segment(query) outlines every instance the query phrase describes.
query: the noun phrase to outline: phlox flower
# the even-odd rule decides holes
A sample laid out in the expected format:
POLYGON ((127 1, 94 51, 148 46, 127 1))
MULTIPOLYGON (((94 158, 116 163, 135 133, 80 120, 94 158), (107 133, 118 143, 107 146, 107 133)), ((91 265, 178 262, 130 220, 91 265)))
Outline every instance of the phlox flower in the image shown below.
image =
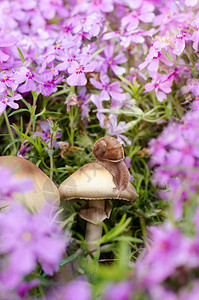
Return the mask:
POLYGON ((80 49, 77 48, 77 47, 73 47, 68 50, 65 51, 64 55, 60 56, 59 59, 60 61, 64 61, 60 63, 54 68, 59 71, 64 71, 68 68, 70 67, 72 62, 77 60, 80 59, 80 49))
POLYGON ((194 27, 195 30, 192 35, 190 39, 191 40, 193 41, 193 46, 194 50, 198 51, 196 50, 198 50, 199 36, 199 13, 197 13, 194 18, 193 22, 191 23, 192 27, 194 27))
POLYGON ((11 71, 4 71, 0 73, 0 93, 6 92, 7 88, 11 88, 14 92, 16 90, 18 85, 15 82, 13 78, 14 73, 11 71))
POLYGON ((102 100, 100 98, 98 95, 93 94, 92 96, 91 94, 90 100, 96 105, 97 109, 96 117, 98 118, 99 122, 101 128, 106 128, 107 121, 107 117, 103 114, 105 113, 99 112, 104 109, 102 100))
POLYGON ((143 36, 143 31, 139 30, 140 29, 136 29, 131 31, 126 32, 122 35, 120 37, 121 42, 120 43, 121 46, 127 48, 132 44, 134 43, 136 44, 143 43, 145 40, 143 36))
POLYGON ((95 11, 100 12, 100 11, 104 13, 109 13, 113 11, 114 7, 113 3, 115 2, 112 0, 91 0, 89 4, 89 8, 91 11, 95 11))
POLYGON ((50 20, 54 18, 56 14, 63 16, 61 17, 66 17, 68 16, 68 12, 64 5, 63 1, 61 0, 40 0, 39 3, 39 8, 41 11, 44 17, 48 20, 50 20))
POLYGON ((111 135, 115 135, 119 142, 124 145, 126 143, 130 145, 131 143, 129 139, 121 133, 123 133, 127 130, 125 130, 125 124, 127 124, 123 121, 117 122, 117 116, 113 114, 110 114, 107 123, 107 129, 109 134, 111 135))
MULTIPOLYGON (((13 172, 10 170, 9 166, 5 165, 6 166, 1 166, 0 171, 0 179, 1 177, 0 184, 0 200, 14 200, 14 194, 17 193, 22 193, 33 190, 35 188, 31 179, 16 179, 13 172)), ((9 163, 9 158, 8 161, 9 163)))
POLYGON ((128 0, 124 0, 124 3, 130 7, 132 9, 138 9, 141 5, 143 1, 144 0, 133 0, 135 1, 128 0))
POLYGON ((198 172, 199 162, 199 155, 198 130, 199 126, 198 117, 198 111, 197 110, 185 114, 184 119, 182 123, 175 123, 168 125, 157 139, 150 142, 150 150, 152 155, 150 163, 151 166, 155 166, 155 171, 153 175, 153 180, 156 185, 163 187, 168 185, 168 190, 165 195, 169 201, 171 198, 174 205, 174 216, 177 220, 182 216, 183 210, 183 202, 190 198, 190 194, 197 193, 199 178, 198 172))
POLYGON ((47 298, 47 300, 90 300, 92 299, 92 295, 91 288, 89 284, 84 278, 80 277, 75 279, 74 279, 66 284, 65 286, 61 287, 54 293, 50 294, 47 298))
POLYGON ((165 48, 169 46, 170 44, 166 42, 167 43, 162 43, 158 41, 155 41, 151 46, 148 54, 146 57, 145 61, 139 65, 139 67, 141 70, 145 68, 146 67, 150 72, 154 72, 158 71, 159 66, 160 62, 161 62, 169 66, 173 66, 173 62, 169 61, 165 54, 162 53, 164 49, 165 48))
POLYGON ((88 59, 81 59, 79 63, 75 61, 72 62, 70 67, 68 69, 68 73, 71 74, 67 79, 67 83, 71 86, 82 86, 86 85, 87 81, 85 74, 87 72, 93 72, 95 69, 97 64, 96 62, 88 63, 88 59))
POLYGON ((74 23, 73 25, 74 27, 73 32, 77 34, 78 33, 81 31, 85 34, 88 39, 90 39, 93 37, 99 36, 98 35, 102 29, 104 24, 104 19, 101 14, 96 13, 92 13, 89 15, 85 16, 76 16, 73 23, 74 23))
POLYGON ((115 99, 119 99, 123 102, 126 98, 125 94, 122 93, 123 91, 120 86, 119 82, 114 82, 110 83, 110 81, 109 77, 105 74, 101 73, 100 76, 100 80, 101 82, 98 81, 93 78, 90 79, 90 81, 97 89, 101 89, 100 98, 102 101, 106 100, 110 100, 110 96, 115 99))
POLYGON ((24 156, 26 159, 25 155, 34 147, 32 146, 28 146, 29 141, 28 140, 24 140, 21 145, 20 149, 18 150, 17 155, 18 156, 23 158, 24 156))
POLYGON ((145 86, 145 91, 148 92, 154 90, 155 90, 156 96, 158 101, 162 102, 163 100, 167 98, 166 94, 170 93, 173 80, 173 76, 163 75, 160 74, 156 72, 157 73, 153 73, 152 76, 153 79, 151 83, 147 83, 145 86))
POLYGON ((0 37, 0 63, 7 62, 8 60, 11 56, 11 55, 9 51, 10 47, 14 46, 15 45, 17 41, 15 37, 10 35, 11 36, 5 37, 1 32, 0 37))
POLYGON ((121 75, 126 72, 124 67, 118 66, 118 64, 122 64, 126 62, 127 60, 127 59, 124 53, 120 51, 115 57, 113 57, 115 48, 115 46, 114 44, 110 44, 109 46, 108 44, 103 52, 105 57, 99 56, 95 57, 100 61, 100 65, 98 68, 101 72, 106 73, 108 72, 109 67, 111 68, 113 72, 117 75, 121 75))
MULTIPOLYGON (((34 134, 36 136, 41 136, 41 140, 48 145, 46 149, 47 149, 51 147, 50 143, 52 136, 51 130, 50 128, 50 124, 48 120, 46 121, 42 121, 39 123, 40 129, 41 127, 42 132, 38 131, 35 131, 34 134)), ((54 137, 53 135, 53 144, 55 148, 57 146, 57 142, 56 138, 61 138, 62 134, 59 132, 58 131, 54 137)))
POLYGON ((121 281, 121 282, 113 284, 112 284, 109 286, 104 294, 105 300, 130 300, 132 295, 132 293, 134 289, 134 285, 132 282, 128 281, 121 281))
POLYGON ((35 72, 31 72, 28 68, 24 67, 21 67, 15 74, 13 77, 13 78, 17 84, 23 84, 19 86, 18 89, 20 93, 24 93, 30 91, 36 91, 37 85, 38 85, 38 81, 41 82, 41 79, 39 75, 35 74, 35 72))
POLYGON ((27 275, 35 269, 37 263, 40 263, 43 269, 47 274, 51 275, 58 270, 60 261, 65 250, 66 244, 69 242, 64 237, 60 229, 52 219, 46 206, 42 211, 32 215, 26 208, 21 205, 11 206, 9 211, 5 213, 0 213, 0 230, 1 234, 0 239, 1 240, 0 247, 0 253, 7 256, 7 262, 1 270, 0 275, 2 289, 8 290, 12 290, 18 287, 23 280, 23 277, 27 275))
POLYGON ((194 7, 195 6, 198 4, 198 0, 185 0, 185 5, 194 7))
POLYGON ((195 96, 199 96, 199 79, 197 78, 188 78, 186 82, 186 86, 185 84, 181 89, 184 95, 185 94, 190 92, 195 96))
POLYGON ((121 23, 122 27, 126 28, 127 31, 130 31, 137 28, 139 24, 140 20, 142 22, 148 23, 152 22, 153 19, 155 15, 154 16, 153 10, 154 12, 154 8, 153 4, 146 1, 143 1, 142 5, 136 10, 133 11, 128 14, 122 18, 121 23))
POLYGON ((0 114, 2 114, 5 110, 7 106, 8 106, 14 109, 18 109, 19 107, 19 105, 13 101, 16 101, 22 99, 22 96, 18 94, 16 94, 12 97, 4 95, 0 95, 0 114))
POLYGON ((179 56, 180 55, 181 55, 184 50, 187 38, 188 38, 188 33, 182 30, 173 38, 173 41, 175 48, 174 47, 173 53, 179 56))
POLYGON ((20 5, 19 6, 17 2, 4 1, 1 1, 0 6, 0 27, 4 29, 13 29, 17 28, 18 24, 18 22, 23 20, 25 17, 25 13, 20 5), (8 21, 9 18, 9 23, 8 21))
POLYGON ((151 244, 144 254, 143 258, 137 262, 137 266, 138 278, 142 278, 142 284, 146 287, 152 289, 156 284, 161 283, 174 273, 178 267, 188 264, 190 256, 189 249, 192 240, 184 236, 178 228, 173 227, 173 224, 168 223, 163 227, 150 227, 150 234, 151 244))

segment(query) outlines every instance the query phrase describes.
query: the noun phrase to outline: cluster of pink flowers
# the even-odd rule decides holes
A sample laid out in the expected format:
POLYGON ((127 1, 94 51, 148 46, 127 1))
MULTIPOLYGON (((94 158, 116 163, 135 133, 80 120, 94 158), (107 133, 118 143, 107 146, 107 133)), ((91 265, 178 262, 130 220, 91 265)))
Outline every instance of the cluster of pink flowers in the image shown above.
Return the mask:
MULTIPOLYGON (((12 173, 7 166, 0 169, 1 184, 0 185, 0 206, 2 210, 0 212, 0 266, 0 295, 1 299, 8 296, 14 289, 21 297, 30 289, 38 285, 40 281, 36 278, 30 281, 24 281, 25 276, 33 272, 39 263, 45 273, 51 275, 59 269, 59 264, 70 240, 70 237, 65 236, 56 222, 53 215, 50 207, 45 206, 41 211, 34 214, 30 213, 27 208, 18 203, 15 198, 15 194, 29 191, 33 189, 33 182, 29 179, 18 180, 14 178, 12 173), (4 208, 6 202, 9 206, 4 208)), ((14 295, 10 294, 10 299, 14 299, 14 295)))
POLYGON ((193 102, 192 106, 194 110, 186 113, 182 121, 178 123, 169 124, 163 131, 157 139, 152 139, 150 143, 149 143, 151 155, 150 165, 155 168, 153 176, 154 185, 155 184, 161 187, 168 187, 168 189, 161 192, 161 196, 172 201, 174 205, 175 218, 180 218, 183 213, 183 205, 192 195, 198 191, 199 174, 198 170, 199 164, 199 143, 198 145, 199 133, 198 106, 197 105, 198 101, 197 99, 193 102))
POLYGON ((132 278, 121 282, 109 285, 109 286, 101 299, 106 300, 121 300, 142 299, 157 300, 161 299, 178 300, 194 300, 198 298, 199 286, 198 267, 199 269, 199 254, 198 250, 199 242, 199 230, 198 223, 199 211, 197 207, 193 220, 195 226, 193 231, 190 236, 185 235, 181 229, 168 222, 162 226, 150 228, 150 238, 148 241, 148 246, 139 258, 134 267, 132 273, 132 278))
POLYGON ((122 142, 129 142, 122 135, 126 130, 125 121, 119 123, 117 114, 112 114, 110 109, 126 107, 130 109, 129 99, 130 95, 128 91, 121 88, 121 80, 118 76, 129 77, 129 71, 133 70, 132 82, 138 82, 145 85, 145 93, 154 91, 158 101, 163 102, 172 91, 173 82, 177 83, 182 94, 191 92, 194 96, 198 96, 198 80, 192 71, 197 68, 197 63, 193 63, 198 51, 199 33, 198 29, 199 19, 198 5, 197 1, 157 1, 149 0, 129 1, 105 0, 95 1, 85 0, 80 2, 72 0, 68 1, 32 0, 27 3, 23 1, 6 0, 0 2, 0 61, 1 65, 0 80, 0 114, 9 106, 14 109, 19 109, 20 101, 30 91, 47 96, 57 91, 57 84, 76 86, 75 92, 81 100, 79 104, 82 116, 89 117, 89 97, 96 106, 98 111, 97 115, 101 127, 120 138, 122 142), (108 117, 101 111, 104 107, 104 101, 109 101, 108 117), (92 89, 87 85, 88 78, 94 89, 92 89), (84 87, 84 95, 82 98, 82 87, 84 87), (184 78, 180 77, 183 71, 184 78))
MULTIPOLYGON (((150 142, 151 161, 150 165, 155 168, 153 179, 155 184, 165 188, 161 193, 166 199, 172 199, 174 206, 174 215, 176 222, 183 216, 184 208, 193 195, 198 193, 199 139, 198 103, 199 91, 198 67, 199 21, 199 0, 166 1, 162 0, 67 0, 2 0, 0 4, 0 115, 8 108, 19 109, 23 98, 31 102, 33 96, 41 94, 50 101, 53 94, 67 88, 69 93, 77 97, 67 103, 67 112, 71 105, 78 105, 82 116, 89 122, 89 115, 94 105, 100 126, 123 143, 131 143, 125 135, 128 127, 117 112, 123 108, 131 111, 134 94, 133 85, 144 86, 136 96, 141 103, 143 97, 156 102, 171 101, 174 84, 178 90, 178 101, 184 101, 184 96, 189 94, 191 100, 196 97, 192 105, 192 111, 187 113, 180 122, 175 121, 167 126, 159 137, 150 142)), ((106 300, 137 299, 147 295, 148 299, 190 300, 197 299, 199 282, 197 271, 199 267, 199 241, 198 208, 194 215, 195 229, 190 236, 186 235, 180 227, 168 222, 165 226, 151 229, 151 244, 134 267, 135 278, 110 286, 101 298, 106 300)), ((67 242, 58 226, 54 224, 45 211, 32 215, 23 206, 14 206, 7 212, 0 212, 0 251, 1 255, 0 282, 0 294, 9 293, 16 289, 19 295, 23 295, 27 289, 37 285, 38 281, 25 282, 25 277, 35 270, 39 263, 45 273, 51 275, 57 270, 67 242)), ((83 279, 77 279, 53 294, 53 299, 71 299, 88 300, 92 298, 90 286, 83 279), (70 291, 74 285, 76 288, 75 293, 70 291)), ((31 187, 31 182, 24 181, 22 186, 12 178, 12 174, 6 169, 0 169, 0 197, 4 199, 11 198, 15 192, 22 192, 31 187)), ((48 151, 52 132, 48 122, 40 122, 42 132, 35 132, 46 145, 48 151)), ((22 156, 29 150, 26 139, 19 152, 22 156)), ((62 136, 56 131, 54 138, 62 136)))

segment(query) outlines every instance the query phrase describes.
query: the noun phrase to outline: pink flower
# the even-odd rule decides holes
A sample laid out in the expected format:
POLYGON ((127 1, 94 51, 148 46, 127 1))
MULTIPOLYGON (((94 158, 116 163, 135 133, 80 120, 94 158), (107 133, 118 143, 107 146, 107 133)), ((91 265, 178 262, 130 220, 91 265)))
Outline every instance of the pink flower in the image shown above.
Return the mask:
POLYGON ((165 99, 167 98, 166 94, 170 93, 173 80, 173 76, 162 75, 158 73, 154 73, 152 78, 153 78, 152 82, 145 85, 145 91, 148 92, 154 90, 155 90, 156 96, 157 96, 157 100, 161 102, 165 99))
POLYGON ((100 61, 100 65, 98 67, 99 70, 105 72, 103 73, 107 73, 109 68, 110 67, 115 74, 118 75, 122 75, 127 70, 123 67, 117 65, 120 64, 126 63, 127 59, 125 55, 122 51, 119 52, 117 56, 113 57, 115 48, 115 45, 111 44, 109 46, 108 44, 103 52, 105 57, 99 56, 96 58, 100 61))
POLYGON ((144 62, 139 65, 139 67, 141 70, 145 68, 146 66, 149 71, 157 72, 155 71, 157 71, 159 67, 159 63, 162 62, 167 65, 170 66, 171 66, 174 64, 170 61, 169 61, 167 57, 162 52, 162 50, 170 45, 169 43, 160 43, 159 41, 155 41, 150 48, 149 53, 146 58, 144 62))
POLYGON ((1 271, 0 274, 1 282, 5 290, 12 290, 20 286, 24 276, 27 275, 35 269, 37 263, 40 263, 43 269, 47 274, 52 275, 59 267, 59 262, 65 250, 66 243, 69 243, 64 238, 61 230, 53 220, 47 207, 37 214, 31 214, 26 208, 21 205, 17 205, 11 207, 7 213, 0 213, 0 227, 1 235, 0 251, 1 255, 5 255, 8 263, 1 271))
POLYGON ((11 71, 6 71, 8 72, 3 71, 5 72, 0 73, 0 93, 6 92, 7 88, 11 88, 14 92, 16 90, 18 85, 15 82, 13 78, 14 73, 11 71))
POLYGON ((18 109, 19 107, 19 105, 13 101, 16 101, 22 99, 22 96, 18 94, 15 94, 13 97, 0 95, 0 114, 2 114, 5 110, 7 106, 9 106, 14 109, 18 109))
POLYGON ((100 80, 101 82, 94 80, 96 79, 91 78, 90 81, 97 89, 102 89, 101 93, 100 94, 100 98, 102 101, 105 100, 110 100, 110 95, 112 98, 119 99, 123 102, 126 98, 125 94, 122 93, 123 91, 120 86, 119 82, 116 82, 116 81, 110 84, 110 80, 108 76, 105 74, 101 73, 100 76, 100 80))
POLYGON ((114 10, 113 1, 111 0, 92 0, 94 1, 90 2, 89 6, 90 6, 89 8, 94 11, 100 12, 100 11, 104 13, 109 13, 114 10))
POLYGON ((69 282, 64 286, 60 288, 54 293, 48 297, 47 296, 47 300, 90 300, 92 299, 92 295, 91 288, 88 282, 83 278, 79 277, 79 278, 73 280, 69 282))
POLYGON ((173 40, 174 42, 175 47, 173 51, 173 53, 179 56, 180 55, 181 55, 185 47, 185 43, 187 39, 188 35, 186 31, 181 30, 175 37, 173 40))
POLYGON ((153 12, 154 8, 153 4, 150 3, 146 1, 143 1, 143 4, 138 9, 131 12, 126 16, 122 18, 121 25, 122 23, 122 27, 126 28, 127 31, 130 31, 137 28, 139 24, 140 20, 141 21, 145 23, 151 23, 154 17, 155 16, 153 12))
POLYGON ((19 84, 24 83, 18 87, 18 89, 20 93, 24 93, 30 91, 36 91, 37 85, 38 80, 40 82, 41 80, 39 76, 40 75, 35 74, 35 72, 31 72, 28 68, 24 67, 21 67, 15 74, 13 77, 13 78, 17 84, 19 84))
MULTIPOLYGON (((1 177, 0 184, 0 200, 13 200, 14 198, 14 194, 17 193, 22 193, 33 190, 34 186, 32 180, 28 179, 18 180, 17 181, 14 175, 10 169, 9 166, 2 166, 0 169, 0 179, 1 177)), ((9 163, 9 158, 8 161, 9 163)))
POLYGON ((88 63, 88 59, 82 59, 79 63, 75 61, 72 62, 71 65, 68 69, 69 74, 71 74, 67 79, 67 83, 72 86, 82 86, 86 85, 87 81, 85 74, 87 72, 93 72, 97 64, 96 62, 88 63))

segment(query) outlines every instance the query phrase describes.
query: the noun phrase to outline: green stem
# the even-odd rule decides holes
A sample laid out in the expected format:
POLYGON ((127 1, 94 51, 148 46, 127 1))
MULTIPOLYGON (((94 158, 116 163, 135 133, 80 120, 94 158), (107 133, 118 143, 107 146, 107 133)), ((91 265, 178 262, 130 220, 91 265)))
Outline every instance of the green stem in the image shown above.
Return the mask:
POLYGON ((144 217, 142 216, 139 217, 142 233, 143 237, 145 238, 147 234, 146 226, 144 217))
POLYGON ((7 115, 6 110, 2 113, 4 113, 4 117, 7 127, 9 133, 12 141, 13 142, 13 146, 14 154, 15 156, 17 154, 17 150, 15 144, 15 140, 11 129, 9 121, 7 115))
POLYGON ((27 135, 32 125, 33 117, 35 115, 36 107, 37 97, 34 97, 33 95, 33 103, 32 110, 29 122, 25 132, 25 135, 27 135))
POLYGON ((53 134, 51 134, 51 140, 50 144, 51 148, 50 146, 52 152, 50 156, 50 178, 52 181, 53 175, 53 166, 54 168, 53 154, 52 155, 53 151, 53 134))
POLYGON ((73 105, 70 110, 70 132, 71 130, 70 135, 70 141, 72 148, 74 145, 74 120, 73 109, 73 105))

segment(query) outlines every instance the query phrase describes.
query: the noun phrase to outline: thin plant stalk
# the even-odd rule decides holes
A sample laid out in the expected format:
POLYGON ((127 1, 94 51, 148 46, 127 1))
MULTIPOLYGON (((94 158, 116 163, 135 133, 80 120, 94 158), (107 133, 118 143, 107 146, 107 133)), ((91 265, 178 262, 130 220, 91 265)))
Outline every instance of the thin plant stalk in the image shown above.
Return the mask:
POLYGON ((6 111, 6 110, 2 113, 4 114, 4 118, 6 123, 9 134, 13 143, 13 147, 14 153, 16 156, 17 150, 15 144, 15 140, 12 132, 8 118, 6 111))
POLYGON ((29 122, 25 132, 26 136, 27 135, 32 125, 33 120, 33 116, 35 115, 36 108, 37 96, 36 98, 33 94, 33 103, 32 110, 29 122))
POLYGON ((53 139, 53 134, 51 134, 51 138, 50 147, 51 151, 50 156, 50 178, 52 181, 53 175, 54 162, 53 159, 53 144, 54 146, 53 139))

